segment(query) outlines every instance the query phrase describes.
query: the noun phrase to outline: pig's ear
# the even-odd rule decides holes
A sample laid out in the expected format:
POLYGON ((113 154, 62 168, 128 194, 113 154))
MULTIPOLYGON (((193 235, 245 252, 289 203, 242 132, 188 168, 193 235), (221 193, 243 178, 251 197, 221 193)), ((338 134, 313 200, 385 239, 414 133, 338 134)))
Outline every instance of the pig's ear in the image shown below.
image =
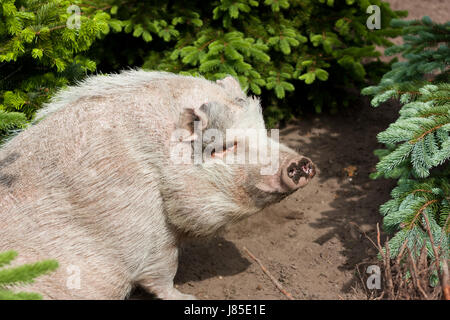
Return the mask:
POLYGON ((206 114, 202 111, 198 109, 188 108, 183 110, 180 118, 179 127, 188 131, 189 132, 188 136, 183 138, 183 141, 192 141, 197 139, 197 135, 195 132, 195 123, 199 121, 199 129, 203 131, 206 127, 208 122, 206 114))
POLYGON ((243 96, 242 90, 238 80, 233 77, 229 75, 223 79, 219 80, 216 81, 217 84, 221 86, 228 91, 234 96, 243 96))

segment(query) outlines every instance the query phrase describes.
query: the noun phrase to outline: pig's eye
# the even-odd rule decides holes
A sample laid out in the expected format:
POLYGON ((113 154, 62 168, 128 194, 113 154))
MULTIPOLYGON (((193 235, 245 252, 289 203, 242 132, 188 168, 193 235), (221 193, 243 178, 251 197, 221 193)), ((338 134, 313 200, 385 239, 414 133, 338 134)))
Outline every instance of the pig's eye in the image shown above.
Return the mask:
POLYGON ((237 149, 237 141, 235 141, 235 142, 228 146, 224 144, 222 148, 222 150, 216 150, 216 149, 211 152, 211 157, 216 158, 223 158, 227 152, 235 152, 237 149))
POLYGON ((241 98, 239 97, 235 99, 236 103, 242 105, 243 107, 246 101, 244 98, 241 98))

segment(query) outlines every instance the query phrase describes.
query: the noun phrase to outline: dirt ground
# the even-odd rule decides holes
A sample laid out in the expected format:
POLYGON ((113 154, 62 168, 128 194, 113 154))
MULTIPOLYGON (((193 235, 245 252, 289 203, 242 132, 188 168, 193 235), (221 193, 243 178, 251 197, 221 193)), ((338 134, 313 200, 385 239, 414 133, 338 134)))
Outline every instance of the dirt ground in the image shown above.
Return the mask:
MULTIPOLYGON (((181 254, 179 270, 175 282, 180 291, 195 295, 201 299, 286 299, 254 261, 243 251, 243 247, 248 248, 295 299, 367 299, 356 271, 356 264, 374 260, 376 251, 362 232, 375 239, 377 222, 382 222, 377 208, 388 199, 395 182, 384 180, 371 180, 368 176, 374 169, 377 159, 373 154, 374 149, 381 147, 376 140, 376 134, 386 128, 398 115, 398 105, 385 105, 376 109, 369 106, 367 100, 362 99, 360 103, 336 116, 311 116, 301 119, 282 130, 280 135, 283 142, 312 159, 318 167, 318 174, 309 185, 281 202, 238 224, 230 227, 223 233, 208 241, 200 240, 186 244, 181 254)), ((449 21, 450 2, 446 0, 423 1, 419 0, 406 1, 390 0, 393 9, 406 9, 410 11, 409 18, 419 18, 423 15, 428 15, 437 22, 449 21)), ((145 294, 137 293, 137 297, 146 298, 145 294)))
POLYGON ((419 19, 426 15, 430 17, 434 22, 440 23, 444 23, 450 20, 450 1, 446 0, 387 0, 391 5, 391 9, 396 10, 407 10, 409 14, 408 15, 407 19, 419 19))

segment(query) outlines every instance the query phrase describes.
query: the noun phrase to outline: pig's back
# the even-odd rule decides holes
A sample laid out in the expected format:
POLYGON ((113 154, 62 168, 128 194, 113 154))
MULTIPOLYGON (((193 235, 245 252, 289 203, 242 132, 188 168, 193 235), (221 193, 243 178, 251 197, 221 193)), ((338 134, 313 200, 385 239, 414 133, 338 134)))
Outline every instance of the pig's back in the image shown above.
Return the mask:
MULTIPOLYGON (((167 76, 163 79, 142 82, 139 87, 121 86, 115 82, 104 91, 75 98, 66 98, 66 105, 50 105, 38 117, 44 117, 41 121, 20 133, 0 149, 0 230, 0 251, 12 249, 19 251, 28 262, 46 258, 55 258, 63 265, 71 265, 70 256, 89 252, 101 252, 106 257, 101 261, 114 261, 125 270, 131 270, 133 265, 147 253, 149 244, 161 241, 154 230, 164 230, 166 221, 163 216, 158 216, 163 207, 158 185, 160 177, 157 165, 166 156, 163 151, 178 118, 179 108, 183 108, 184 95, 191 90, 188 79, 167 76), (126 215, 122 212, 132 212, 133 216, 126 215), (29 243, 36 249, 31 250, 29 243)), ((99 263, 106 271, 114 267, 99 263)))

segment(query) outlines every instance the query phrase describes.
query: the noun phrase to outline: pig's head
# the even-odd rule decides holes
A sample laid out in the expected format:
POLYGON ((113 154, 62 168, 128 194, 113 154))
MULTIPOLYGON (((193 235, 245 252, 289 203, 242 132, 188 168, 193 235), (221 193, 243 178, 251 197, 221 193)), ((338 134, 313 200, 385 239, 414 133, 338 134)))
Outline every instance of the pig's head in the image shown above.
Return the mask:
MULTIPOLYGON (((236 221, 256 212, 273 203, 278 202, 288 195, 305 186, 315 176, 315 167, 311 160, 278 142, 278 134, 267 135, 260 104, 258 99, 244 95, 237 81, 230 76, 216 83, 223 88, 227 98, 219 101, 211 101, 193 109, 185 109, 181 116, 179 125, 189 133, 184 135, 184 142, 189 142, 192 152, 192 160, 194 165, 185 178, 191 181, 191 185, 197 193, 196 198, 209 205, 203 207, 209 211, 203 213, 199 224, 206 224, 212 232, 231 221, 236 221), (216 201, 217 207, 214 211, 214 204, 210 201, 216 201)), ((199 207, 191 202, 190 207, 199 207)), ((194 229, 199 230, 198 225, 194 229)))

